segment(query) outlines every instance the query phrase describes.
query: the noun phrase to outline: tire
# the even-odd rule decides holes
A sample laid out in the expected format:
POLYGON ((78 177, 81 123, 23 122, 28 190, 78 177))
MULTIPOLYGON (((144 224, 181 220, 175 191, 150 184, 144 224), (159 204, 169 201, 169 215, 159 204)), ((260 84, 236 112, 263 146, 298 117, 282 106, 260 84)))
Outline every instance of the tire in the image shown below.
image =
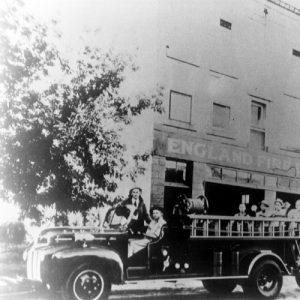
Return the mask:
POLYGON ((74 270, 70 274, 67 279, 63 291, 63 299, 68 300, 102 300, 107 298, 111 290, 111 282, 104 272, 99 268, 96 267, 89 264, 84 264, 79 266, 74 270))
POLYGON ((243 284, 243 289, 245 293, 251 296, 259 298, 269 299, 273 299, 277 297, 281 290, 283 281, 281 272, 280 268, 277 263, 272 260, 267 260, 260 263, 254 268, 249 277, 248 281, 243 284))
POLYGON ((236 282, 234 280, 224 279, 221 279, 217 280, 203 280, 202 282, 205 289, 209 292, 213 294, 221 295, 222 294, 229 294, 233 291, 236 286, 236 282))

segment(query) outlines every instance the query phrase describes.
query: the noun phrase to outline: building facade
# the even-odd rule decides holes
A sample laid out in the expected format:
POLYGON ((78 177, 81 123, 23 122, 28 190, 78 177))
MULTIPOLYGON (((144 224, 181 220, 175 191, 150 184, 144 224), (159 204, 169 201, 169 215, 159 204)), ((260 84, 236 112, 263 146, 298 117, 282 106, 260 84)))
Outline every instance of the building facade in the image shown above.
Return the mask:
POLYGON ((166 43, 161 45, 160 80, 166 91, 166 113, 154 126, 152 171, 151 180, 151 205, 157 204, 164 206, 166 213, 170 213, 178 195, 183 193, 190 197, 196 197, 204 192, 210 202, 210 212, 214 214, 233 214, 237 211, 239 203, 244 202, 250 207, 264 199, 274 201, 277 197, 292 204, 300 197, 300 17, 299 10, 277 0, 241 0, 177 1, 164 1, 160 10, 160 18, 161 40, 166 43))

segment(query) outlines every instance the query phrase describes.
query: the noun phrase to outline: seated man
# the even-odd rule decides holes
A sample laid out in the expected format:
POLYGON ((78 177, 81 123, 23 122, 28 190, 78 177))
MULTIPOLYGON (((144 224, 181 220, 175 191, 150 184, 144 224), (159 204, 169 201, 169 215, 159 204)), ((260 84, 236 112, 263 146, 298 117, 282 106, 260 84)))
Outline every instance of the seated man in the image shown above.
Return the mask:
POLYGON ((271 217, 272 215, 272 211, 271 204, 270 202, 266 200, 262 200, 260 204, 260 210, 256 212, 256 217, 271 217))
POLYGON ((128 257, 129 257, 143 249, 153 240, 159 237, 159 236, 161 232, 162 226, 166 224, 166 222, 163 218, 163 212, 161 208, 157 206, 156 206, 151 209, 151 211, 152 219, 148 226, 147 230, 144 235, 142 239, 129 239, 128 257))
POLYGON ((295 233, 299 234, 299 227, 298 222, 295 222, 298 221, 300 221, 300 199, 298 200, 297 200, 295 204, 295 208, 290 210, 288 213, 288 218, 291 219, 295 219, 295 221, 290 223, 289 228, 290 235, 294 235, 296 230, 297 232, 295 233))
MULTIPOLYGON (((285 218, 286 216, 286 211, 285 206, 282 200, 278 198, 277 198, 274 203, 274 207, 272 212, 271 217, 278 218, 285 218)), ((284 223, 282 222, 277 221, 273 221, 270 223, 269 232, 273 235, 276 233, 282 234, 284 229, 283 230, 284 223)))
MULTIPOLYGON (((237 221, 230 221, 229 228, 227 228, 227 232, 228 230, 229 229, 232 234, 232 230, 233 231, 239 235, 241 235, 245 232, 248 232, 249 226, 249 222, 237 221)), ((244 203, 240 203, 239 206, 239 212, 234 215, 234 217, 249 217, 249 216, 246 211, 246 206, 244 203)))

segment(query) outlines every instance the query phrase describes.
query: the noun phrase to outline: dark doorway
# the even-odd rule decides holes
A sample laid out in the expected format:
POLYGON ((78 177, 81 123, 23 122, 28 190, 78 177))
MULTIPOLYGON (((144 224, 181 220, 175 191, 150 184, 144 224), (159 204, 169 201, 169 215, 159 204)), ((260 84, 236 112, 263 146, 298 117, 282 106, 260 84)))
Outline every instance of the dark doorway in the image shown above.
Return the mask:
POLYGON ((206 183, 205 188, 205 194, 208 199, 209 203, 209 214, 220 215, 226 215, 231 216, 238 212, 239 205, 242 201, 242 195, 249 195, 249 203, 246 204, 247 208, 247 212, 250 212, 251 206, 254 205, 258 205, 264 198, 264 190, 253 189, 249 188, 213 183, 206 183))

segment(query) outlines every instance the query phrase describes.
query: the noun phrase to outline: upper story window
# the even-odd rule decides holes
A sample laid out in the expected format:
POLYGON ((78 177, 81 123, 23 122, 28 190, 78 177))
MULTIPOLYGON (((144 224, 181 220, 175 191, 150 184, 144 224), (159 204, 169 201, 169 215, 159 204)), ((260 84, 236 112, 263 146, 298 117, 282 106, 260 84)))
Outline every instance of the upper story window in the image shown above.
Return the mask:
POLYGON ((215 127, 223 129, 229 129, 230 121, 230 107, 228 106, 222 105, 217 103, 213 103, 213 123, 213 127, 215 127))
POLYGON ((257 127, 263 129, 265 129, 266 109, 266 106, 263 104, 253 101, 252 100, 251 107, 251 126, 253 127, 257 127))
POLYGON ((172 91, 170 93, 170 100, 169 115, 169 119, 191 124, 191 116, 192 100, 192 96, 178 92, 172 91))
POLYGON ((256 149, 264 150, 265 148, 265 134, 266 112, 266 105, 258 102, 252 101, 251 106, 251 118, 250 139, 250 147, 256 149))
POLYGON ((293 54, 295 56, 300 57, 300 51, 298 50, 293 49, 292 55, 293 54))
POLYGON ((220 26, 225 27, 227 29, 231 30, 232 25, 233 24, 223 19, 220 19, 220 26))

